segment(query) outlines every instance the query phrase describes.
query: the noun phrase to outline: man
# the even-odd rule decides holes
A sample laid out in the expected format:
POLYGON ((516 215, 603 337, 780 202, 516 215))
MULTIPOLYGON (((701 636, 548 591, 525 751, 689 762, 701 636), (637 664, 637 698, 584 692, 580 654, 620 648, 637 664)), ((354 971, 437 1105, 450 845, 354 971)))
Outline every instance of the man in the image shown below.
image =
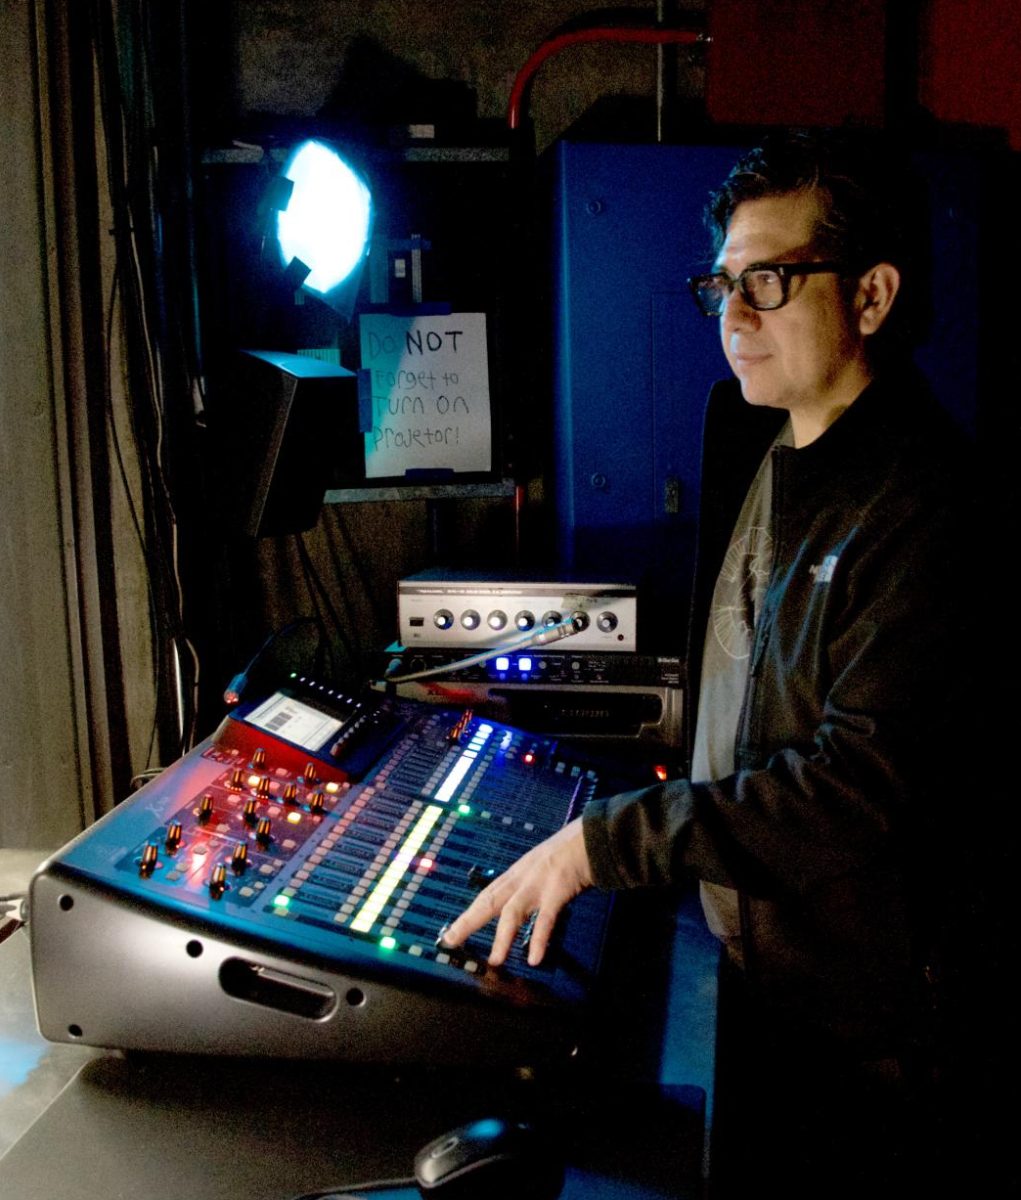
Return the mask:
POLYGON ((873 1197, 913 1180, 920 1160, 906 1157, 910 1083, 920 1044, 931 944, 932 884, 964 635, 960 554, 967 540, 961 498, 968 493, 964 454, 952 427, 899 356, 898 329, 910 259, 907 229, 893 214, 906 193, 876 158, 831 135, 783 134, 739 161, 711 206, 718 252, 711 272, 691 282, 702 311, 719 318, 723 349, 736 379, 713 390, 706 416, 699 540, 688 684, 698 698, 691 777, 597 802, 491 884, 444 935, 453 945, 498 916, 490 963, 501 964, 520 925, 536 912, 528 960, 544 957, 558 912, 581 889, 669 885, 698 878, 710 925, 726 945, 723 1008, 722 1166, 744 1162, 750 1173, 734 1189, 773 1179, 793 1194, 837 1195, 842 1187, 873 1197))

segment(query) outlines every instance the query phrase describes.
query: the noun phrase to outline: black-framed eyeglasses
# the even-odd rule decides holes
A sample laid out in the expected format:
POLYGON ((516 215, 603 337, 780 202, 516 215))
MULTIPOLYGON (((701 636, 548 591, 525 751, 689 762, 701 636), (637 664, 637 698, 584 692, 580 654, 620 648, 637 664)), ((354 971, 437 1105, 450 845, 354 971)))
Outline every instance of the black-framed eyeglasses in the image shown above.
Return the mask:
POLYGON ((746 267, 736 278, 723 271, 691 277, 688 283, 696 303, 705 316, 722 316, 727 300, 736 286, 746 303, 757 311, 775 310, 786 304, 789 298, 790 281, 794 276, 825 273, 846 273, 847 267, 843 264, 832 261, 795 263, 760 263, 746 267))

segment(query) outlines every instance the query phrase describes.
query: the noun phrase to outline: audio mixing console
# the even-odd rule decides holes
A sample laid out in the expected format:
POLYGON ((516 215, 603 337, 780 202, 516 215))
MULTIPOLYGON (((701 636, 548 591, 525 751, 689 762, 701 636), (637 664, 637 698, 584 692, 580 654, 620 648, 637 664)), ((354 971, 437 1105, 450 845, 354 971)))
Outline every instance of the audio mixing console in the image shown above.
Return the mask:
POLYGON ((293 679, 285 689, 228 715, 215 734, 86 831, 41 867, 30 889, 34 991, 40 1030, 51 1040, 130 1049, 339 1058, 365 1062, 435 1061, 528 1063, 575 1052, 596 988, 610 908, 606 895, 588 892, 571 904, 544 965, 530 968, 521 945, 500 970, 485 964, 492 928, 457 952, 442 947, 440 932, 484 883, 580 811, 588 799, 609 786, 598 768, 552 741, 471 713, 372 694, 348 697, 305 679, 293 679))

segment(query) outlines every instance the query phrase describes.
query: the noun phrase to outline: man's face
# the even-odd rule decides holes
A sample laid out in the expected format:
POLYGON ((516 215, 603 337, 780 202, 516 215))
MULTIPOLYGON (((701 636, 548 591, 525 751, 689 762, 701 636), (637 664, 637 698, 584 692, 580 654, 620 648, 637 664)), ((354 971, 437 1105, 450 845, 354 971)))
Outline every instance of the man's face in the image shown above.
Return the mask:
MULTIPOLYGON (((870 376, 855 307, 842 290, 839 275, 833 273, 792 277, 787 304, 777 310, 757 311, 749 306, 737 287, 732 291, 721 318, 722 347, 749 403, 789 410, 793 419, 821 417, 825 421, 856 398, 870 376)), ((748 266, 759 263, 805 262, 825 258, 812 244, 820 211, 818 198, 813 193, 796 193, 741 202, 733 212, 715 268, 735 277, 748 266)))

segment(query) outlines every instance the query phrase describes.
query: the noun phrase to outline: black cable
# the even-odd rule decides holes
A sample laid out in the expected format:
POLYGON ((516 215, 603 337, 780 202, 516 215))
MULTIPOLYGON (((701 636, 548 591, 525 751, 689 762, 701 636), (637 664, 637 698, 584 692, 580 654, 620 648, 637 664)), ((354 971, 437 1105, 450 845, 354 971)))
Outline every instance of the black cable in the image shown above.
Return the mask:
MULTIPOLYGON (((316 569, 302 535, 298 534, 296 538, 297 549, 310 593, 318 592, 349 658, 356 672, 359 672, 360 655, 354 646, 347 632, 346 624, 341 619, 332 601, 321 577, 316 569)), ((318 604, 313 594, 313 603, 318 604)))
POLYGON ((311 624, 317 629, 321 642, 325 636, 325 630, 320 619, 315 616, 297 618, 286 625, 270 633, 264 640, 244 668, 233 677, 224 692, 224 702, 233 707, 239 702, 242 694, 249 681, 249 677, 267 650, 279 640, 299 628, 311 624))

